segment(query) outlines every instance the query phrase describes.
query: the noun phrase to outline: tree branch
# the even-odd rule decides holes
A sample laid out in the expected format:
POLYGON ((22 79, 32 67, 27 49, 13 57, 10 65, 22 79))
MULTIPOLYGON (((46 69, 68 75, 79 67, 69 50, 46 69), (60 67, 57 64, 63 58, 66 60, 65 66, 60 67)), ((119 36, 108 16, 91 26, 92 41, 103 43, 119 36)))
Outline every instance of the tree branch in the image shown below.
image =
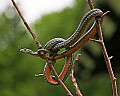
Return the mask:
MULTIPOLYGON (((99 40, 93 40, 100 43, 102 48, 103 53, 106 63, 106 64, 109 74, 111 80, 113 93, 113 96, 118 96, 117 90, 116 79, 113 72, 110 60, 112 57, 108 57, 108 55, 103 39, 102 30, 99 22, 96 17, 95 19, 97 23, 97 29, 99 37, 99 40)), ((88 3, 91 9, 95 8, 94 7, 93 2, 92 4, 92 0, 88 0, 88 3)))
POLYGON ((77 58, 74 60, 71 72, 70 76, 73 83, 73 85, 76 91, 76 94, 79 96, 83 96, 79 88, 75 78, 74 75, 74 69, 77 62, 81 54, 79 54, 75 57, 77 58))
POLYGON ((27 22, 23 16, 20 10, 14 0, 11 0, 18 13, 26 27, 28 29, 34 40, 35 41, 38 48, 39 49, 43 48, 42 47, 42 46, 38 40, 36 36, 32 30, 27 22))

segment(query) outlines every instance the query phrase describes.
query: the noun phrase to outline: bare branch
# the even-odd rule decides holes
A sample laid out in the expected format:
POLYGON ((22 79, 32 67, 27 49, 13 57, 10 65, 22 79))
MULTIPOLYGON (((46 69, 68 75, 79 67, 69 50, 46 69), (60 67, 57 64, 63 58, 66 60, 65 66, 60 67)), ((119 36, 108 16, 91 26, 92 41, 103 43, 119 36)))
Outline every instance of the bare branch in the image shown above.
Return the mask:
POLYGON ((34 40, 35 41, 38 48, 39 49, 43 48, 42 47, 42 46, 38 40, 36 36, 32 30, 27 22, 23 16, 20 10, 14 0, 11 0, 18 13, 26 27, 28 29, 34 40))
MULTIPOLYGON (((116 79, 115 77, 112 69, 110 59, 113 57, 108 57, 108 54, 106 49, 105 46, 103 39, 102 30, 100 25, 99 20, 98 21, 96 17, 95 19, 97 23, 97 29, 99 37, 99 42, 101 45, 103 52, 104 57, 106 62, 106 64, 109 74, 111 80, 113 93, 114 96, 118 96, 117 90, 116 79)), ((88 0, 88 3, 91 9, 95 8, 94 7, 93 2, 92 4, 92 0, 88 0)), ((109 13, 108 12, 110 11, 107 11, 107 12, 102 15, 109 13)), ((92 40, 95 41, 97 40, 92 40)))
POLYGON ((79 88, 75 78, 74 75, 74 70, 76 63, 78 60, 81 54, 79 54, 75 57, 77 58, 74 60, 71 72, 70 76, 73 83, 73 85, 76 91, 76 94, 79 96, 83 96, 79 88))
POLYGON ((109 59, 112 59, 113 57, 114 56, 110 56, 109 59))
POLYGON ((35 74, 35 78, 36 77, 44 76, 44 74, 35 74))
MULTIPOLYGON (((110 59, 108 56, 107 50, 106 50, 104 42, 101 42, 101 46, 103 51, 104 59, 105 57, 106 64, 109 74, 112 84, 113 94, 114 96, 118 96, 117 90, 116 79, 113 72, 111 64, 110 59)), ((103 41, 102 31, 100 25, 99 21, 97 27, 98 31, 100 40, 103 41)))

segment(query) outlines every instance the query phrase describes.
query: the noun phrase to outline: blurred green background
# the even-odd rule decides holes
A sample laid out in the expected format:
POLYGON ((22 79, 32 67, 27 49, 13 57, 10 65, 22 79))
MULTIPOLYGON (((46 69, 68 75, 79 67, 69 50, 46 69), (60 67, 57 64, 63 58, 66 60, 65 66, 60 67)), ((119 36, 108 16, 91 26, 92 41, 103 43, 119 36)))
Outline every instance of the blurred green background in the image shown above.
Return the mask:
MULTIPOLYGON (((63 89, 60 85, 56 86, 51 85, 46 82, 43 77, 36 78, 34 75, 36 73, 42 73, 45 63, 45 61, 40 58, 35 57, 19 53, 19 48, 29 48, 33 50, 37 51, 37 48, 33 39, 25 27, 17 13, 11 4, 5 11, 0 14, 0 96, 57 96, 67 96, 66 92, 63 89)), ((112 94, 111 83, 106 66, 102 53, 100 45, 94 42, 89 41, 89 42, 79 49, 75 54, 81 53, 82 55, 79 60, 76 66, 75 71, 75 76, 77 80, 79 86, 84 96, 113 96, 112 94)), ((81 19, 86 12, 90 9, 88 5, 85 0, 75 0, 73 8, 66 8, 60 12, 56 12, 46 15, 34 22, 31 26, 35 33, 39 39, 40 43, 43 45, 48 41, 53 38, 57 37, 61 37, 67 39, 76 29, 81 19)), ((110 57, 112 55, 115 57, 111 61, 115 75, 117 78, 118 92, 120 95, 120 89, 119 91, 120 83, 120 69, 119 60, 120 46, 119 42, 120 30, 120 10, 119 6, 120 2, 119 0, 94 0, 95 7, 100 8, 104 12, 109 10, 111 12, 106 16, 104 17, 104 21, 102 25, 105 43, 110 57)), ((69 76, 65 83, 68 88, 72 93, 76 96, 72 83, 69 76)), ((55 67, 59 73, 64 64, 64 60, 60 60, 55 67)), ((96 34, 95 38, 98 36, 96 34)))

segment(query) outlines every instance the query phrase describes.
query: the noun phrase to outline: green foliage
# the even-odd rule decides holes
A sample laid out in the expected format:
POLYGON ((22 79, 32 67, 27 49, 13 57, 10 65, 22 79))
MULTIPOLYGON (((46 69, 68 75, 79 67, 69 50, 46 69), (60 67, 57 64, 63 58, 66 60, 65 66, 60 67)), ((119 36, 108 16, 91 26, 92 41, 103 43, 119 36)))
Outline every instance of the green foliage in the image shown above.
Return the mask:
MULTIPOLYGON (((0 68, 0 96, 53 96, 60 96, 62 95, 67 96, 66 92, 63 89, 60 85, 58 86, 54 86, 47 83, 42 76, 38 78, 34 77, 35 72, 36 73, 42 73, 45 63, 42 59, 19 53, 19 49, 24 47, 29 48, 36 51, 37 49, 32 37, 21 22, 19 17, 14 9, 10 7, 8 7, 8 9, 0 15, 0 68)), ((68 38, 74 32, 78 25, 83 15, 87 12, 88 6, 85 1, 80 0, 76 0, 74 6, 71 8, 65 8, 64 10, 46 15, 41 19, 36 21, 32 26, 41 44, 43 45, 48 41, 53 38, 57 37, 68 38)), ((108 76, 106 75, 101 74, 90 79, 84 81, 84 79, 80 80, 77 76, 77 80, 81 90, 84 95, 85 96, 112 96, 111 84, 108 76)), ((85 63, 86 63, 85 68, 90 70, 84 70, 83 75, 80 76, 82 77, 88 78, 90 74, 89 75, 91 69, 94 69, 95 65, 93 64, 95 60, 92 60, 88 54, 81 50, 83 54, 82 58, 86 58, 85 63), (87 71, 87 75, 85 74, 87 71)), ((99 45, 94 45, 90 46, 87 43, 89 50, 93 51, 96 50, 94 54, 95 56, 99 56, 101 53, 98 47, 95 47, 99 45)), ((75 96, 75 92, 69 77, 65 83, 75 96)), ((59 68, 61 70, 63 65, 59 64, 64 64, 64 60, 61 60, 57 62, 56 66, 56 70, 60 72, 59 68)), ((76 70, 76 72, 81 73, 81 70, 77 66, 76 70)), ((120 82, 120 78, 118 76, 118 82, 120 82)))

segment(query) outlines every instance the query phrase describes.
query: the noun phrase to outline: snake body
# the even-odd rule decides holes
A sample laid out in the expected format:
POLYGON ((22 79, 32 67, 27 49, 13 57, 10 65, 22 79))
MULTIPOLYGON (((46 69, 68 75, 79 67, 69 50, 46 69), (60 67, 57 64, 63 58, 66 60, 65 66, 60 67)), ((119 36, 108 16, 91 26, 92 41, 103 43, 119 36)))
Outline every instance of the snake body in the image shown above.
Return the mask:
MULTIPOLYGON (((94 9, 90 11, 85 14, 79 25, 77 29, 72 36, 71 36, 66 40, 65 40, 61 38, 55 38, 51 40, 46 43, 44 49, 54 52, 56 52, 60 50, 62 48, 68 48, 68 49, 64 51, 60 54, 58 54, 54 57, 54 61, 52 63, 54 66, 55 62, 57 56, 57 59, 61 57, 62 56, 63 58, 63 55, 67 57, 66 62, 60 75, 59 76, 60 79, 64 82, 70 73, 72 64, 73 62, 73 58, 71 54, 73 53, 80 48, 83 44, 87 42, 91 36, 93 36, 96 32, 96 22, 94 22, 94 23, 90 29, 84 34, 83 34, 86 29, 86 28, 91 20, 95 17, 98 16, 100 16, 104 13, 99 9, 94 9)), ((50 75, 51 70, 48 64, 46 63, 44 70, 44 75, 46 80, 51 84, 59 84, 59 82, 53 78, 52 79, 51 73, 50 75)))
MULTIPOLYGON (((65 48, 70 46, 76 42, 84 32, 85 32, 86 28, 91 20, 97 16, 100 16, 104 13, 99 9, 95 9, 91 10, 85 14, 80 23, 77 29, 76 30, 73 35, 71 35, 68 39, 63 42, 56 44, 52 49, 53 51, 57 50, 61 48, 65 48)), ((95 23, 94 26, 95 28, 95 23)))
MULTIPOLYGON (((46 43, 43 49, 39 49, 38 52, 33 52, 32 50, 28 49, 21 49, 20 51, 24 53, 30 54, 36 56, 38 56, 44 59, 44 58, 41 53, 43 52, 44 54, 49 53, 49 56, 48 57, 46 56, 50 61, 51 59, 52 64, 54 65, 57 59, 63 58, 66 57, 66 63, 64 65, 63 69, 60 74, 59 77, 63 82, 64 82, 70 73, 71 72, 71 68, 73 63, 73 53, 79 49, 82 45, 86 43, 89 39, 90 38, 95 35, 95 34, 97 30, 96 25, 96 21, 95 21, 90 29, 85 33, 85 31, 87 28, 89 23, 92 19, 96 17, 100 18, 99 20, 102 25, 102 18, 103 12, 99 9, 94 9, 92 10, 91 10, 85 14, 80 23, 76 31, 66 40, 65 40, 62 38, 55 38, 51 40, 46 43), (66 49, 62 52, 58 54, 58 52, 61 48, 65 48, 66 49)), ((57 78, 53 78, 53 76, 51 74, 51 70, 48 64, 46 62, 46 64, 44 68, 44 76, 47 81, 51 84, 54 84, 55 85, 60 83, 55 79, 57 78)))
MULTIPOLYGON (((64 82, 67 78, 71 71, 71 69, 73 61, 73 55, 73 54, 66 57, 66 61, 62 70, 59 76, 60 79, 64 82)), ((50 74, 51 72, 51 70, 47 62, 44 68, 44 76, 48 83, 56 85, 56 84, 60 84, 59 83, 55 78, 52 77, 55 77, 50 74)), ((49 41, 45 44, 44 49, 49 50, 49 52, 52 48, 53 47, 57 44, 66 41, 62 38, 55 38, 49 41)), ((54 65, 56 61, 54 61, 56 60, 52 61, 53 66, 54 65)))

